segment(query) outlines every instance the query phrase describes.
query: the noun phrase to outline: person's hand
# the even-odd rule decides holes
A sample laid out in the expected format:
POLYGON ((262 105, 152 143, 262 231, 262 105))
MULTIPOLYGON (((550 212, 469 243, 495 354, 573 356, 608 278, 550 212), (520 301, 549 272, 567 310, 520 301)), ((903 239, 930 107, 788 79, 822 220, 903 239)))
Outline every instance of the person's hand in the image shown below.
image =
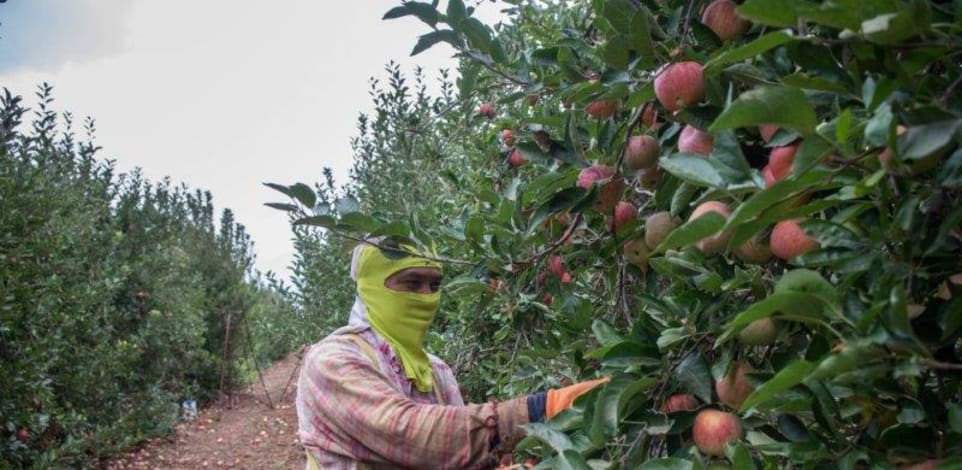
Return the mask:
POLYGON ((571 407, 576 398, 588 392, 594 388, 611 380, 610 376, 604 378, 582 382, 558 389, 548 390, 545 411, 546 418, 550 419, 564 410, 571 407))

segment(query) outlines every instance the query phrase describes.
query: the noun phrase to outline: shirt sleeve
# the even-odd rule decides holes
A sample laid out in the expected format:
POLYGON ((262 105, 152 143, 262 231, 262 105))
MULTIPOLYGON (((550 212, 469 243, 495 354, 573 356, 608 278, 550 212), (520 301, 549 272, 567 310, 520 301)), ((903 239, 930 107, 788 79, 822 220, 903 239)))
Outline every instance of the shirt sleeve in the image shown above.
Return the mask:
POLYGON ((406 467, 447 469, 486 468, 496 463, 498 454, 511 449, 524 435, 522 425, 528 422, 526 396, 503 402, 454 406, 417 404, 392 386, 363 353, 347 344, 347 340, 327 341, 305 365, 317 416, 329 429, 347 439, 355 460, 372 463, 390 463, 406 467))

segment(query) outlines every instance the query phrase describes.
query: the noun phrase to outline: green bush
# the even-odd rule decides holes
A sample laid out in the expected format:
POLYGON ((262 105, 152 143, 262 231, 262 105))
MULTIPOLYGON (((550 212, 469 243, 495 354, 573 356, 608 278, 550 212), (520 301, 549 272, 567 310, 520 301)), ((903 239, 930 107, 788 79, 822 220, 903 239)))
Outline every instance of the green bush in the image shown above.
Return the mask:
MULTIPOLYGON (((54 114, 50 86, 39 89, 41 101, 28 130, 22 122, 28 110, 6 89, 0 103, 0 390, 1 462, 17 467, 88 466, 105 456, 139 443, 147 437, 166 433, 178 418, 180 400, 189 397, 206 400, 215 398, 220 386, 227 315, 232 315, 234 334, 227 387, 237 387, 252 376, 251 371, 279 354, 276 350, 256 365, 245 351, 253 343, 264 343, 270 329, 256 329, 262 336, 249 338, 242 327, 249 312, 261 319, 290 309, 285 297, 257 279, 251 271, 252 256, 250 238, 225 210, 216 229, 211 194, 172 185, 169 181, 147 183, 138 172, 117 176, 111 163, 98 160, 92 119, 84 123, 85 140, 75 138, 71 114, 54 114)), ((277 348, 294 347, 290 341, 273 345, 277 348)))

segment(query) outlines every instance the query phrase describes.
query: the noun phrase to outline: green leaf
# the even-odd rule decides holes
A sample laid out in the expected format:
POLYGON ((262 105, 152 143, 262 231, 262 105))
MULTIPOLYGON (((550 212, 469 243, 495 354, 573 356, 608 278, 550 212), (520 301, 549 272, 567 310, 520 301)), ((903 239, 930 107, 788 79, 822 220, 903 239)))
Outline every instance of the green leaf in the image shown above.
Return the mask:
POLYGON ((674 372, 674 377, 685 391, 699 398, 704 403, 712 403, 712 387, 713 381, 709 367, 700 353, 690 353, 680 362, 674 372))
POLYGON ((476 48, 486 53, 493 55, 493 42, 490 30, 476 18, 469 18, 461 25, 465 35, 468 39, 470 44, 476 48))
POLYGON ((882 103, 875 111, 872 117, 867 123, 864 130, 864 138, 870 144, 877 147, 881 147, 887 145, 892 128, 894 117, 889 103, 882 103))
POLYGON ((727 184, 726 180, 719 172, 713 163, 703 156, 686 153, 676 153, 668 157, 662 158, 659 162, 659 166, 664 170, 684 180, 694 184, 716 188, 724 188, 727 184))
POLYGON ((962 205, 956 205, 943 219, 940 225, 936 239, 932 243, 926 250, 926 255, 930 255, 933 254, 940 249, 942 249, 951 232, 962 225, 962 205))
POLYGON ((751 21, 757 23, 772 26, 781 26, 794 27, 797 21, 796 4, 796 0, 748 0, 736 9, 738 15, 751 21))
POLYGON ((294 193, 286 186, 274 183, 263 183, 264 185, 277 191, 289 197, 294 198, 294 193))
POLYGON ((958 329, 962 328, 962 296, 954 296, 953 298, 947 306, 946 311, 947 313, 943 320, 940 321, 943 329, 941 340, 945 340, 952 336, 958 329))
POLYGON ((380 228, 383 224, 382 222, 373 217, 357 212, 342 214, 340 221, 340 225, 346 226, 350 229, 355 231, 368 233, 373 232, 380 228))
POLYGON ((646 461, 636 468, 636 470, 693 470, 694 468, 693 464, 691 461, 678 458, 659 458, 646 461))
POLYGON ((432 27, 436 26, 439 19, 439 13, 436 8, 436 4, 421 2, 409 1, 404 4, 408 9, 410 13, 419 18, 423 22, 432 27))
POLYGON ((690 245, 704 238, 715 234, 725 225, 725 219, 722 215, 715 212, 709 212, 693 220, 689 221, 672 231, 659 245, 654 251, 662 253, 668 250, 690 245))
POLYGON ((302 204, 307 207, 313 207, 316 203, 316 196, 313 190, 305 184, 301 183, 296 183, 289 188, 294 197, 302 204))
POLYGON ((844 85, 834 81, 831 81, 821 77, 807 75, 801 72, 799 72, 783 77, 781 81, 782 84, 790 87, 815 90, 825 91, 838 94, 851 95, 850 90, 844 85))
POLYGON ((300 209, 297 205, 284 203, 265 203, 266 206, 276 209, 288 212, 295 212, 300 209))
POLYGON ((382 20, 394 19, 402 17, 409 15, 414 13, 409 11, 406 5, 401 5, 391 9, 383 15, 382 20))
POLYGON ((918 161, 938 154, 947 149, 955 137, 955 133, 962 127, 962 119, 955 119, 936 122, 929 124, 910 127, 899 139, 897 145, 897 157, 903 161, 918 161))
POLYGON ((732 467, 735 470, 755 470, 756 468, 750 453, 744 444, 736 441, 730 444, 726 450, 726 454, 731 460, 733 464, 732 467))
POLYGON ((821 199, 799 207, 799 201, 797 197, 793 197, 780 202, 766 211, 756 219, 738 226, 735 230, 729 243, 730 246, 735 247, 743 243, 757 233, 767 228, 778 221, 802 217, 839 205, 842 201, 821 199))
POLYGON ((593 470, 587 463, 581 454, 574 450, 566 450, 557 456, 558 461, 555 468, 562 470, 593 470))
POLYGON ((462 0, 449 0, 446 11, 447 23, 454 27, 455 27, 461 23, 467 18, 467 14, 465 6, 462 0))
POLYGON ((794 40, 791 34, 785 31, 777 31, 765 35, 745 45, 731 49, 722 51, 706 62, 704 67, 711 73, 716 69, 725 65, 745 60, 772 49, 790 42, 794 40))
POLYGON ((854 249, 866 248, 864 237, 858 235, 843 225, 828 221, 813 219, 809 219, 801 224, 804 231, 818 242, 821 248, 825 248, 840 247, 854 249))
POLYGON ((783 292, 790 292, 807 293, 815 296, 819 298, 828 306, 836 306, 840 304, 840 300, 838 290, 820 274, 815 271, 807 269, 797 269, 785 272, 775 285, 774 292, 778 293, 783 292))
POLYGON ((886 355, 882 349, 868 340, 858 340, 855 342, 843 345, 841 351, 830 355, 822 360, 815 369, 806 377, 804 381, 830 379, 847 372, 865 367, 871 363, 880 359, 884 359, 886 355))
POLYGON ((530 235, 541 226, 544 221, 555 215, 569 210, 589 196, 589 192, 580 187, 569 187, 558 192, 536 210, 529 221, 526 233, 530 235))
POLYGON ((440 42, 446 42, 456 47, 460 46, 461 41, 457 34, 451 30, 436 30, 420 36, 418 41, 410 54, 412 56, 416 55, 424 51, 440 42))
POLYGON ((569 437, 565 434, 552 428, 544 423, 530 423, 524 425, 527 435, 536 439, 546 444, 559 453, 574 447, 569 437))
POLYGON ((597 341, 602 345, 607 345, 624 341, 627 339, 624 336, 620 334, 606 322, 600 319, 596 319, 592 324, 592 331, 597 341))
POLYGON ((783 292, 772 294, 741 312, 725 326, 728 331, 717 341, 721 342, 734 332, 756 320, 772 316, 777 314, 782 317, 797 321, 811 322, 823 318, 822 312, 824 304, 820 297, 806 293, 794 292, 783 292))
POLYGON ((656 378, 650 377, 637 380, 622 377, 605 384, 598 394, 595 405, 591 430, 592 440, 596 442, 603 442, 608 438, 615 436, 618 432, 622 418, 621 414, 630 400, 642 391, 653 388, 660 383, 656 378))
POLYGON ((294 221, 292 225, 298 226, 305 225, 316 226, 329 229, 336 226, 336 221, 333 217, 329 216, 311 216, 294 221))
POLYGON ((950 430, 955 433, 962 434, 962 406, 958 403, 950 403, 952 402, 946 404, 947 412, 947 422, 950 430))
POLYGON ((879 44, 889 45, 898 43, 929 30, 931 22, 931 10, 926 0, 915 0, 910 3, 909 8, 902 8, 898 12, 882 14, 862 22, 861 27, 862 32, 869 40, 879 44))
POLYGON ((955 189, 962 188, 962 147, 954 152, 951 156, 946 159, 938 174, 938 180, 940 185, 947 188, 951 188, 955 189))
POLYGON ((747 181, 751 180, 751 168, 742 152, 740 144, 734 131, 729 130, 720 132, 714 135, 714 149, 709 160, 722 164, 722 175, 727 179, 735 181, 747 181))
POLYGON ((774 377, 757 387, 745 400, 740 409, 742 411, 748 410, 776 397, 780 394, 801 383, 815 368, 814 364, 804 360, 797 360, 781 369, 774 377))
POLYGON ((764 86, 744 92, 721 113, 709 129, 710 132, 716 132, 721 130, 740 127, 755 126, 765 123, 769 123, 794 130, 805 136, 811 135, 814 131, 817 119, 813 108, 802 91, 798 89, 774 86, 764 86))
POLYGON ((810 171, 801 175, 796 179, 784 179, 773 186, 755 194, 737 207, 726 222, 725 230, 732 229, 750 219, 756 217, 769 208, 791 196, 809 189, 822 189, 817 183, 830 174, 828 171, 810 171))

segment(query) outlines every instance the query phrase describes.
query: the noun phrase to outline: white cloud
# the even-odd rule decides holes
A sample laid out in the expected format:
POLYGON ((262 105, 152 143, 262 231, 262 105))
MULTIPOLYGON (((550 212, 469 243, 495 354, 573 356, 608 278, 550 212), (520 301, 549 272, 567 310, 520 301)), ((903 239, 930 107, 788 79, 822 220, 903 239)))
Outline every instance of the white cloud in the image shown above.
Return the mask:
MULTIPOLYGON (((293 252, 286 215, 262 205, 278 198, 276 193, 260 184, 266 181, 282 183, 319 181, 322 167, 332 167, 339 182, 344 182, 352 160, 349 139, 354 135, 357 113, 370 110, 368 77, 383 76, 383 64, 396 59, 409 72, 416 63, 428 70, 454 66, 450 48, 438 47, 413 58, 407 57, 418 36, 429 28, 412 18, 380 21, 382 14, 400 2, 389 0, 334 2, 310 0, 258 1, 218 0, 83 0, 88 5, 101 5, 86 12, 71 10, 70 22, 87 20, 93 13, 106 14, 95 22, 112 41, 104 46, 102 37, 77 36, 66 60, 45 57, 35 42, 17 43, 18 55, 37 57, 35 66, 0 73, 0 84, 18 93, 31 95, 36 84, 45 80, 54 85, 57 108, 95 117, 104 157, 116 159, 121 171, 140 166, 151 180, 167 175, 192 187, 212 190, 218 208, 231 207, 255 240, 259 269, 284 272, 293 252), (86 55, 76 51, 97 51, 86 55)), ((56 9, 68 3, 51 0, 28 0, 56 9)), ((495 5, 482 5, 488 18, 497 16, 495 5)), ((8 5, 27 0, 9 0, 8 5)))
POLYGON ((123 46, 121 39, 124 35, 122 19, 127 13, 131 4, 125 0, 10 0, 0 6, 0 72, 28 69, 39 71, 55 71, 67 63, 81 63, 118 52, 123 46))

